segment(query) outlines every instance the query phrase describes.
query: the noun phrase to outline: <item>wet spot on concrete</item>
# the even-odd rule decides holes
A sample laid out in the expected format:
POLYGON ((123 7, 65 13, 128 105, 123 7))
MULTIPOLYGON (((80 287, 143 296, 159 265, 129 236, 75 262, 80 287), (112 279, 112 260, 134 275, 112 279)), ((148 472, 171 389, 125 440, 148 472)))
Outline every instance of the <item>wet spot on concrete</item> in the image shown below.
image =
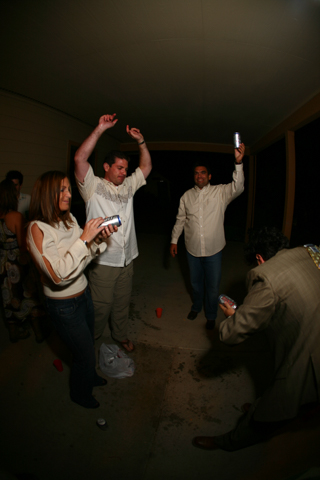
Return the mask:
POLYGON ((186 421, 185 419, 178 416, 177 414, 173 413, 169 415, 168 420, 172 423, 166 426, 168 426, 168 427, 172 426, 179 427, 183 425, 186 421))
POLYGON ((227 375, 234 374, 239 376, 240 374, 236 369, 236 363, 232 357, 224 357, 220 358, 204 359, 199 362, 197 369, 200 375, 206 377, 220 377, 223 382, 224 380, 221 375, 227 375))
POLYGON ((185 362, 181 363, 180 363, 178 367, 179 370, 182 371, 184 370, 185 362))
POLYGON ((157 429, 157 428, 159 424, 159 418, 155 416, 154 415, 151 419, 151 421, 153 428, 157 429))
POLYGON ((216 418, 209 415, 206 415, 203 417, 205 421, 213 423, 220 425, 222 422, 221 420, 216 418))
POLYGON ((241 408, 238 407, 234 405, 232 405, 232 409, 233 407, 236 411, 241 412, 242 412, 241 408))
POLYGON ((145 326, 150 328, 156 330, 160 331, 161 329, 160 327, 153 325, 142 320, 141 321, 145 326))
POLYGON ((135 309, 135 304, 131 302, 129 306, 129 318, 132 320, 138 319, 141 320, 141 316, 140 311, 135 309))

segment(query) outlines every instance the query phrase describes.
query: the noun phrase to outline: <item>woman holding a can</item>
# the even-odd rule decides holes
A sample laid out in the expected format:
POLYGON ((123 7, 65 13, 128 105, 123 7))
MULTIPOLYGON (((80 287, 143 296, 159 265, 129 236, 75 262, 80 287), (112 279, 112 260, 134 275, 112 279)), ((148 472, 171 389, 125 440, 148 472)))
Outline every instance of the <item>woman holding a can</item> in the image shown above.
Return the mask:
POLYGON ((27 245, 40 273, 48 311, 58 333, 70 350, 73 356, 70 380, 70 396, 73 401, 86 408, 98 408, 99 404, 92 394, 93 387, 105 385, 107 380, 97 375, 95 368, 94 333, 94 312, 90 292, 87 285, 87 279, 83 272, 90 261, 106 249, 105 240, 118 228, 111 226, 99 227, 103 218, 92 219, 81 230, 74 216, 70 213, 71 193, 70 183, 64 172, 54 171, 44 173, 36 182, 32 194, 29 213, 30 221, 27 234, 27 245))

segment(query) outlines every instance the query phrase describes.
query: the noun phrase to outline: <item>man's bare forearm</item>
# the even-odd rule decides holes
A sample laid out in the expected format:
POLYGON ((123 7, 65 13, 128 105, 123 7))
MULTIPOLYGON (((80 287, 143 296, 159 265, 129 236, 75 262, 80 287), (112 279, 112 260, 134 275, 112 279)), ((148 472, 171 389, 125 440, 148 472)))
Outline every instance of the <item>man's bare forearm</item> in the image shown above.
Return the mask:
POLYGON ((152 163, 150 153, 147 147, 145 141, 144 143, 139 145, 139 155, 140 153, 139 160, 139 166, 143 173, 145 178, 147 178, 152 169, 152 163))
POLYGON ((113 127, 117 123, 116 114, 108 114, 100 117, 99 122, 97 126, 89 136, 84 141, 76 152, 74 159, 75 163, 75 174, 78 179, 82 182, 89 168, 88 159, 94 150, 99 139, 106 130, 113 127))
POLYGON ((98 125, 89 136, 82 144, 77 151, 76 150, 74 161, 75 159, 75 163, 80 163, 87 162, 90 156, 95 148, 98 141, 104 132, 104 131, 100 125, 98 125))

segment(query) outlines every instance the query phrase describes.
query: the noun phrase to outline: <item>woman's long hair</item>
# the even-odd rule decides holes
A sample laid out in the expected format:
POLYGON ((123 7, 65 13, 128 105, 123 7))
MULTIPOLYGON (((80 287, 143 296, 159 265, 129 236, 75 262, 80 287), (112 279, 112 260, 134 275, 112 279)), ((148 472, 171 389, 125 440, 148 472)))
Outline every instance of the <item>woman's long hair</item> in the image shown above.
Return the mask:
POLYGON ((0 186, 0 215, 2 216, 6 215, 10 211, 17 211, 18 205, 18 200, 17 191, 14 183, 10 180, 4 179, 6 180, 1 181, 0 186))
POLYGON ((67 177, 65 173, 60 171, 50 171, 41 175, 36 181, 32 191, 29 213, 29 221, 39 220, 52 226, 56 226, 61 220, 68 229, 73 222, 70 213, 70 207, 66 212, 61 212, 59 208, 59 203, 61 187, 61 182, 67 177))

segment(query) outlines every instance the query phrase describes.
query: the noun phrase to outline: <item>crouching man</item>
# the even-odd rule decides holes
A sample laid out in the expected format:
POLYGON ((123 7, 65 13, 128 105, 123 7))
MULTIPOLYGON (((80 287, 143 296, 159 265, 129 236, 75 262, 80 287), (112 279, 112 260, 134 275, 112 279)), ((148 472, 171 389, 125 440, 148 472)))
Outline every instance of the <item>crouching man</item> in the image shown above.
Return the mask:
POLYGON ((320 273, 312 251, 306 247, 289 248, 289 242, 283 234, 274 228, 263 228, 252 234, 245 253, 247 262, 259 264, 248 273, 247 281, 248 293, 243 303, 236 311, 226 305, 220 305, 227 318, 220 325, 220 341, 230 345, 239 344, 256 333, 267 328, 271 331, 274 340, 275 368, 272 380, 264 394, 251 405, 246 403, 246 412, 235 429, 225 434, 213 437, 195 437, 192 442, 197 447, 210 450, 221 449, 232 451, 240 449, 268 439, 302 411, 319 406, 320 391, 320 273))

